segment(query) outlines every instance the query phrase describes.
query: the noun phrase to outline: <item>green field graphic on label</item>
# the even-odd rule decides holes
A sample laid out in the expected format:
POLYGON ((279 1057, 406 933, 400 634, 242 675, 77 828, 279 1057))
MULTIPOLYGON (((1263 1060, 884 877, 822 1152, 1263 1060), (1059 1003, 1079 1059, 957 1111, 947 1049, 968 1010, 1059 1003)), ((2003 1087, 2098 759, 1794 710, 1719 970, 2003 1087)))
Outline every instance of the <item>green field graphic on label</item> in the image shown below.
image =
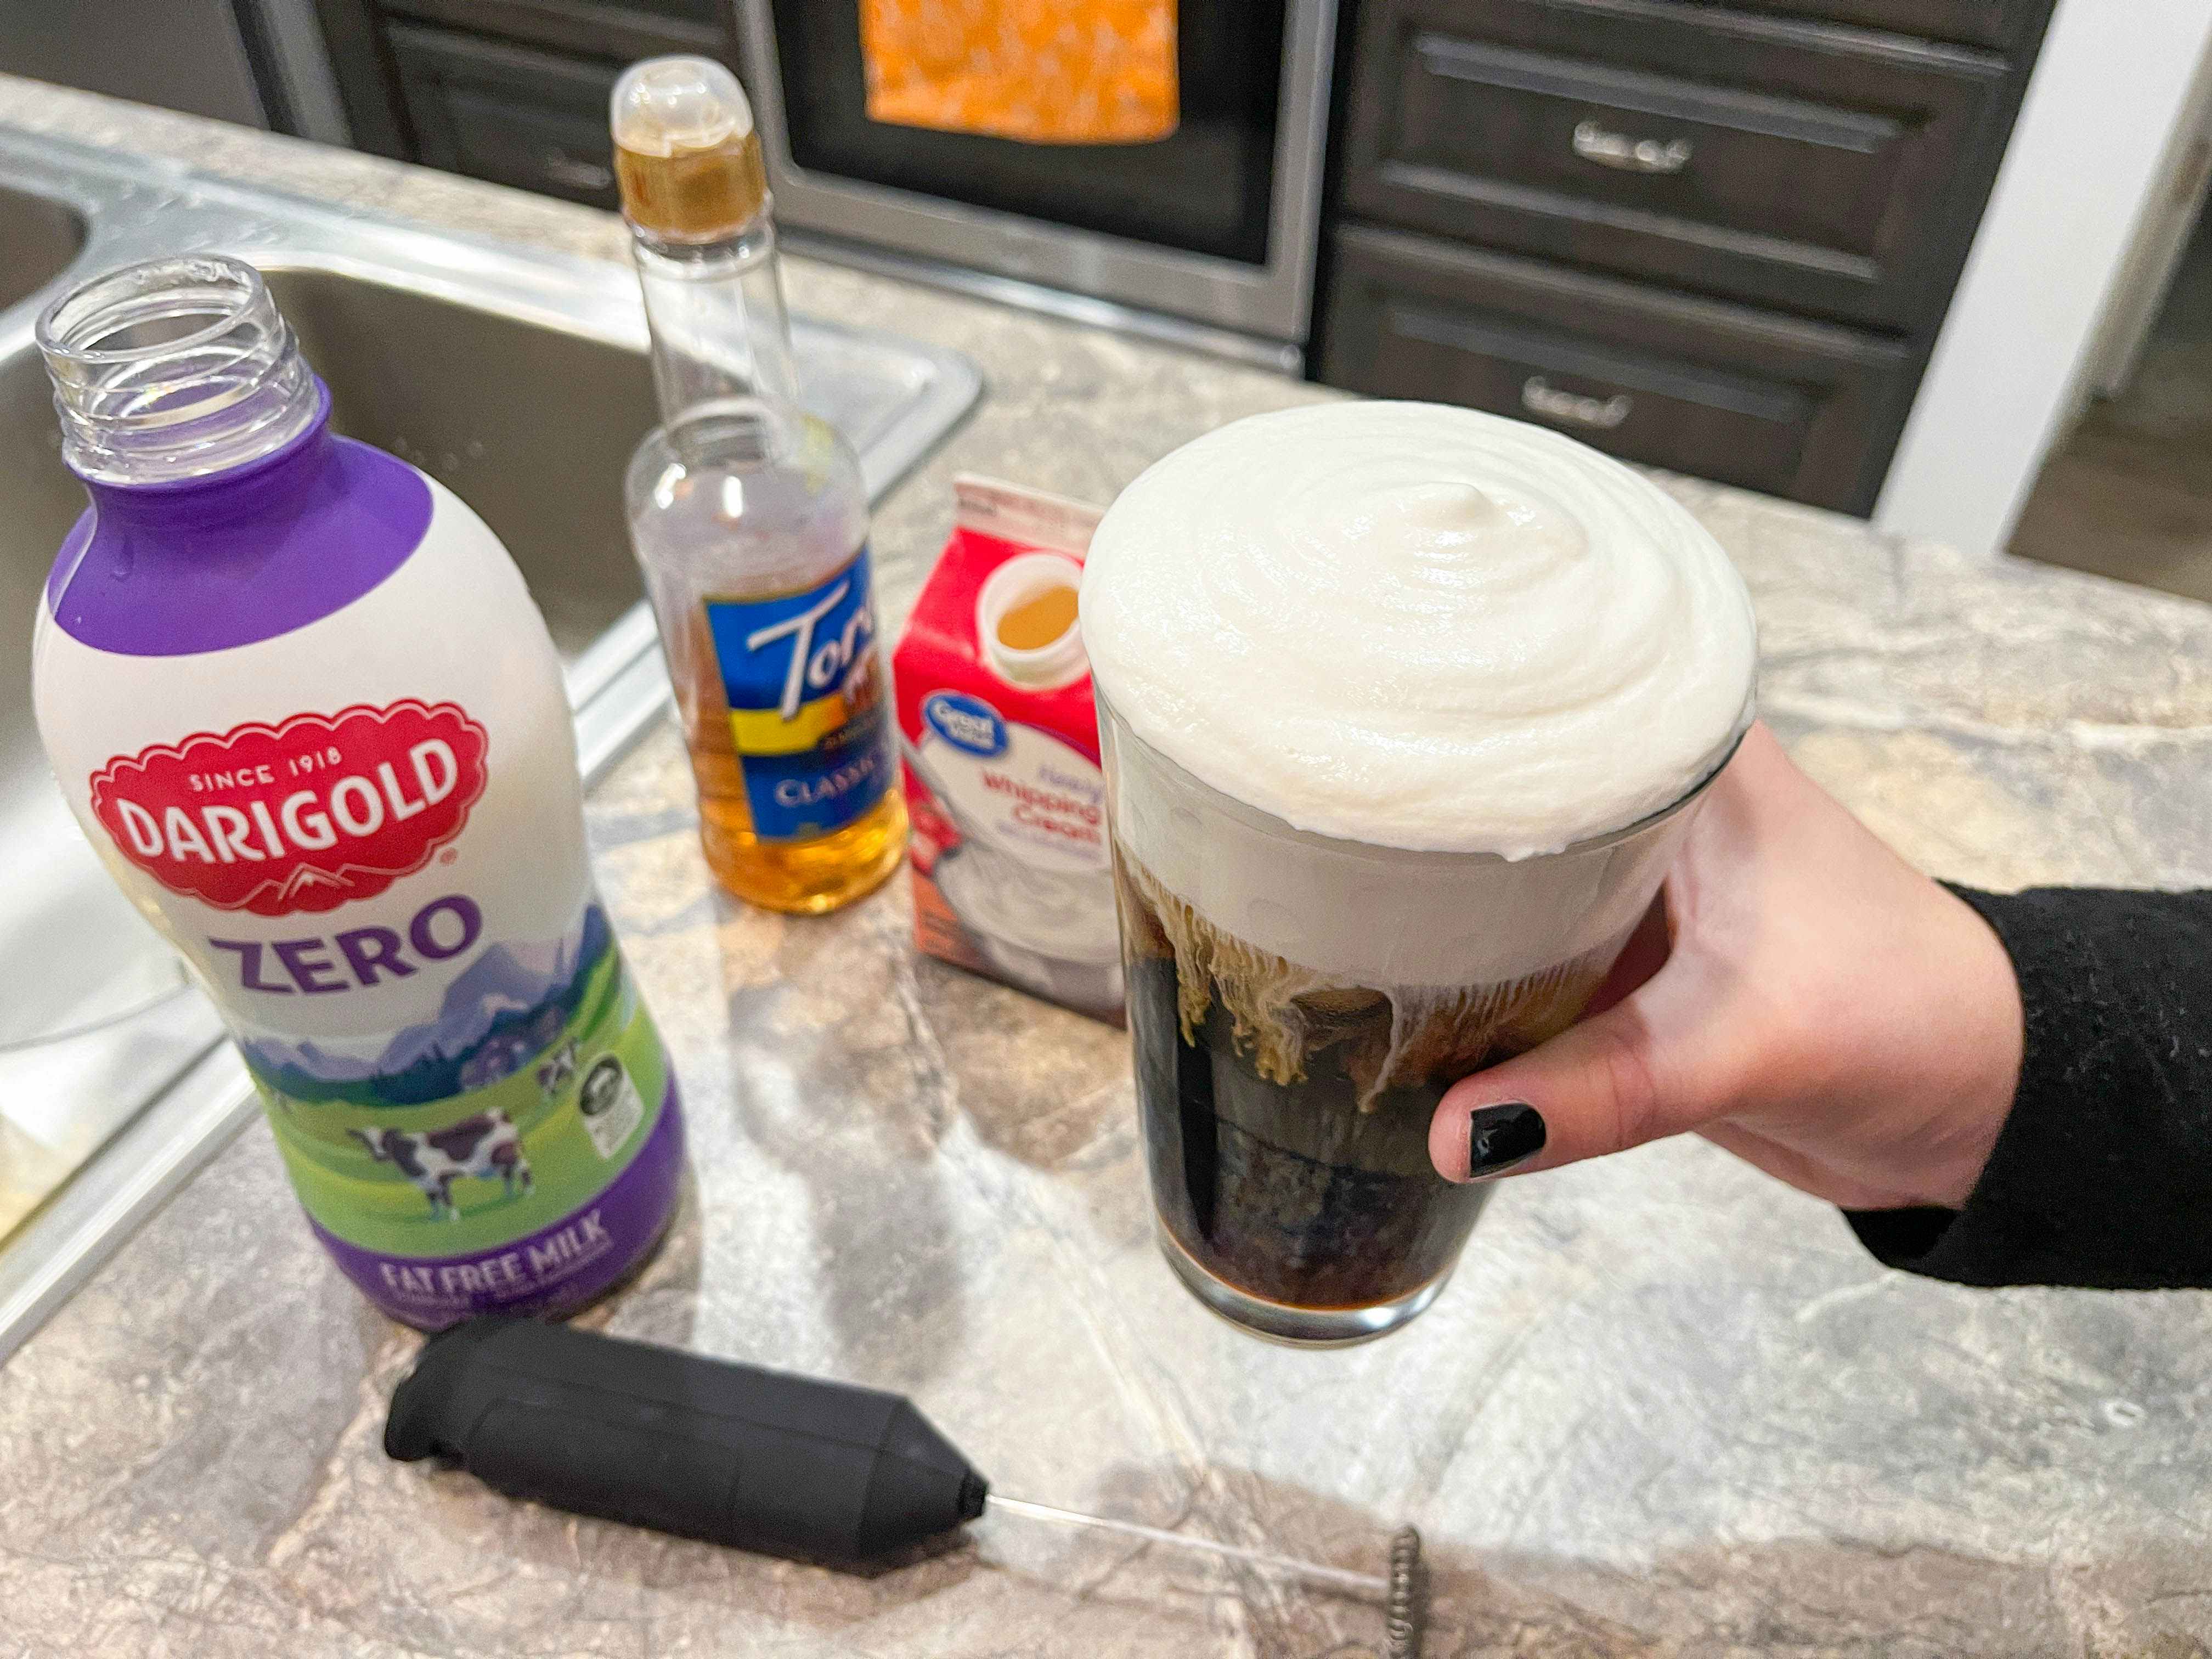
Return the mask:
POLYGON ((565 1217, 601 1194, 646 1143, 663 1110, 671 1078, 658 1034, 612 940, 600 932, 597 949, 545 1003, 476 1040, 469 1063, 502 1073, 488 1082, 419 1102, 391 1102, 385 1085, 396 1079, 408 1093, 432 1062, 418 1061, 386 1079, 308 1079, 248 1045, 247 1054, 287 1169, 311 1218, 337 1238, 386 1255, 429 1259, 496 1249, 565 1217))

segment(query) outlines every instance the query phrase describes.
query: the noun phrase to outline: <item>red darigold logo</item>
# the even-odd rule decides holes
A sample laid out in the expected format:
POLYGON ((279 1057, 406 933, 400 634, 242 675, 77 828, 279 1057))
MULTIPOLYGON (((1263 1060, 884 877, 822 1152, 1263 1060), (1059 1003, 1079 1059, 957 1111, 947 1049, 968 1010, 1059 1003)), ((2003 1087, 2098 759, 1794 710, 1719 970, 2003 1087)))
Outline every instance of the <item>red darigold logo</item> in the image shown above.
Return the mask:
POLYGON ((379 708, 359 704, 330 715, 300 714, 276 724, 246 723, 222 733, 201 733, 110 761, 89 780, 92 810, 123 854, 167 888, 221 909, 275 917, 299 912, 320 913, 382 893, 396 880, 420 870, 460 831, 486 784, 487 733, 458 706, 410 699, 379 708))

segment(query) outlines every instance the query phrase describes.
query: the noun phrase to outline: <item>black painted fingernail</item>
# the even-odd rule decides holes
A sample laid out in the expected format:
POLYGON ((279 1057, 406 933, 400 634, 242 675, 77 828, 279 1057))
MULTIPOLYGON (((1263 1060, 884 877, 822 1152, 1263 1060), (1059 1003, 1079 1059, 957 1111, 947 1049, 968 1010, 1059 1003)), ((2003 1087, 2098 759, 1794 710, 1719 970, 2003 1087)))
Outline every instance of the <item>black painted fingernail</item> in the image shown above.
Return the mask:
POLYGON ((1504 1173, 1539 1154, 1547 1142, 1547 1131, 1542 1115, 1526 1103, 1507 1102, 1474 1110, 1469 1118, 1469 1178, 1479 1179, 1504 1173))

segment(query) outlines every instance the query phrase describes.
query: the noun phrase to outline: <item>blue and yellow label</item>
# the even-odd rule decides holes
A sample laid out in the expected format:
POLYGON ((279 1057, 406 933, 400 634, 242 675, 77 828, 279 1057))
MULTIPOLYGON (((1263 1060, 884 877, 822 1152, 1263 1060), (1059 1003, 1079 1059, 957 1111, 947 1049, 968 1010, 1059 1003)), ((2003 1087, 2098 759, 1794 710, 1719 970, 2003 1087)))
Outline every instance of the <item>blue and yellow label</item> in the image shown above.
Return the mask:
POLYGON ((875 647, 869 561, 865 545, 849 565, 822 583, 796 593, 761 599, 708 600, 705 606, 756 835, 767 841, 807 841, 844 827, 880 802, 890 781, 882 672, 875 647))

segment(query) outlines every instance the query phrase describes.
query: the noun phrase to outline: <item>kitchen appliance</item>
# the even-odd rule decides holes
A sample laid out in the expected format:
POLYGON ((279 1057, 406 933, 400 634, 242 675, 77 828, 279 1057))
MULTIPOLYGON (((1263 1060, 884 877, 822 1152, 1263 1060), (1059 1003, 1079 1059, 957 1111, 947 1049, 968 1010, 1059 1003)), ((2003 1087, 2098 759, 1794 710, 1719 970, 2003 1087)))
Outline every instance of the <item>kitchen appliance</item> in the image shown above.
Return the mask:
POLYGON ((1387 1575, 1364 1573, 1000 1495, 903 1396, 520 1318, 472 1319, 432 1339, 392 1396, 383 1442, 388 1456, 408 1462, 436 1457, 457 1463, 500 1492, 562 1509, 771 1554, 842 1566, 864 1566, 942 1538, 991 1511, 1205 1553, 1276 1576, 1385 1603, 1389 1659, 1418 1659, 1425 1629, 1426 1578, 1418 1531, 1407 1526, 1393 1534, 1387 1575))
POLYGON ((1336 0, 1186 0, 1162 9, 1173 41, 1173 116, 1162 136, 1085 142, 1060 130, 1047 142, 1000 136, 979 119, 966 131, 872 117, 866 4, 824 6, 803 0, 740 0, 742 63, 757 110, 778 219, 786 227, 838 242, 837 256, 1082 318, 1186 340, 1293 370, 1300 368, 1311 307, 1336 0))

